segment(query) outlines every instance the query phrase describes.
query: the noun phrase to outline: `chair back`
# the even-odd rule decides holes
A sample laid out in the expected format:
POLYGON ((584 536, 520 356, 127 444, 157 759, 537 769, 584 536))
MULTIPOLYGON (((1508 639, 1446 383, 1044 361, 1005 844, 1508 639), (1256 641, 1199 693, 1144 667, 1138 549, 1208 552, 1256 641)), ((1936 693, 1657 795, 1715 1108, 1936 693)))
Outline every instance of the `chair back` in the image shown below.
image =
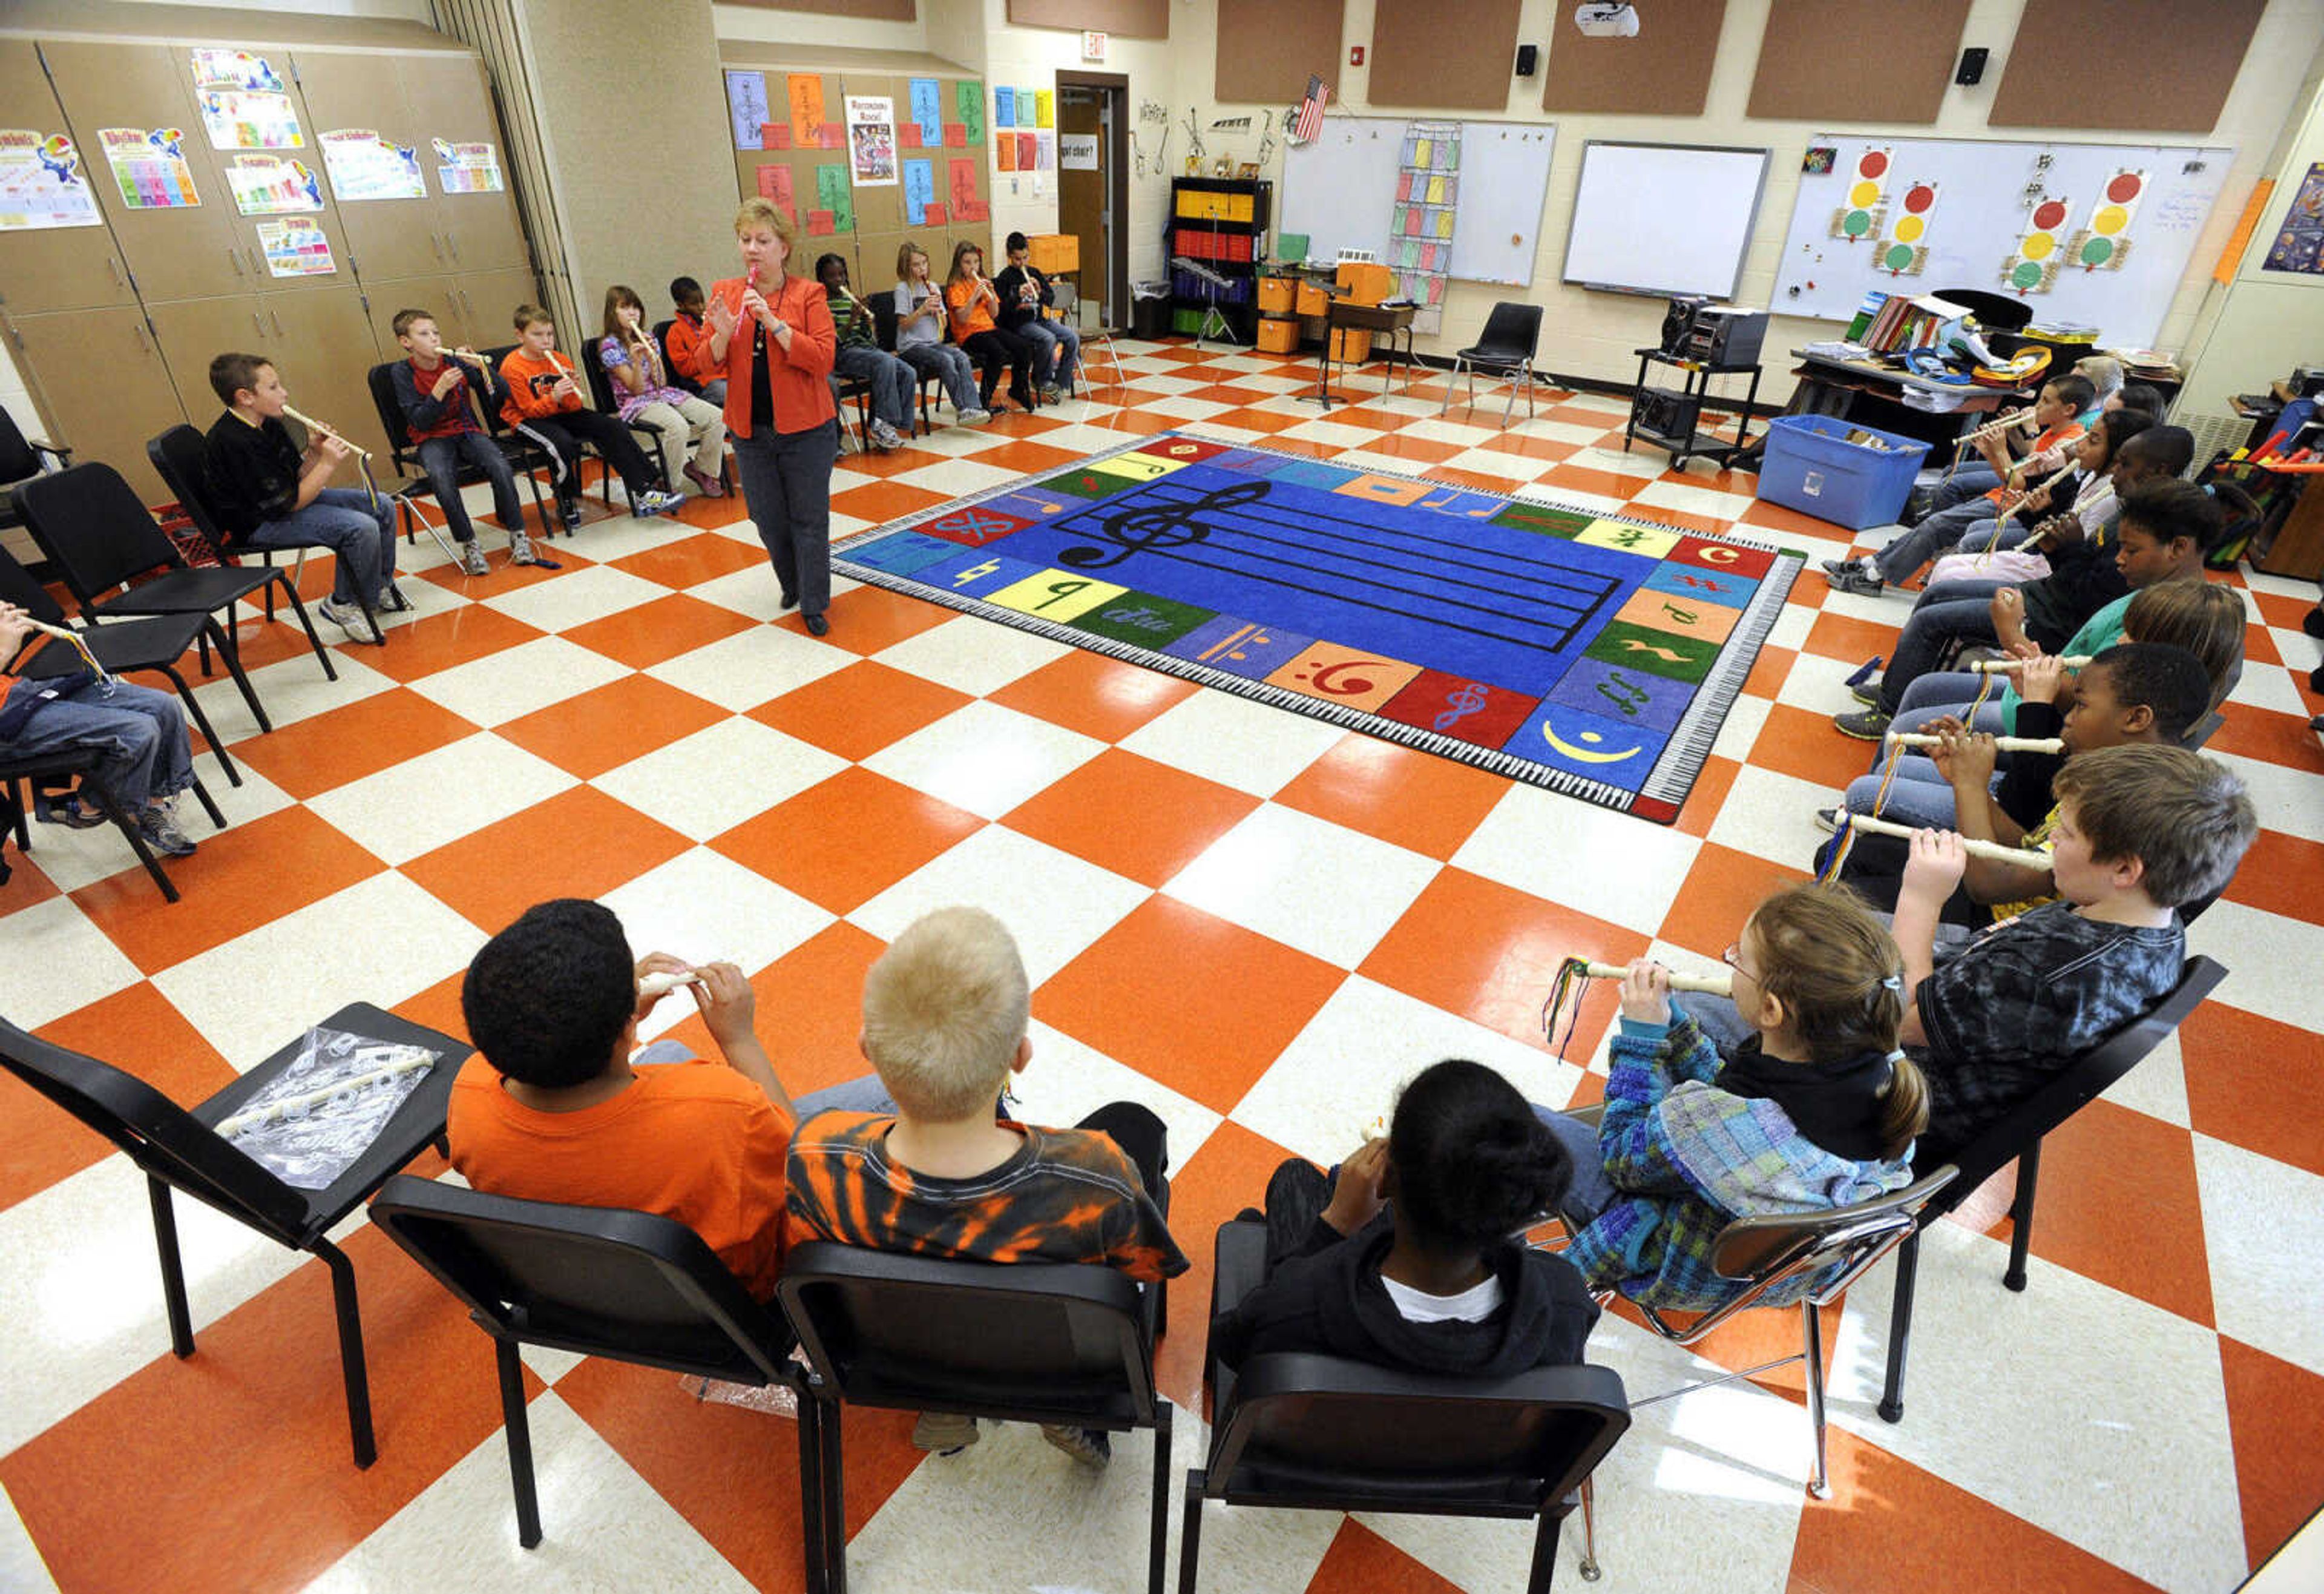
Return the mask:
POLYGON ((60 572, 84 610, 114 588, 156 570, 183 567, 182 558, 126 481, 110 465, 91 461, 25 482, 14 490, 14 502, 36 543, 60 572))
POLYGON ((681 370, 670 347, 669 335, 675 323, 675 319, 666 319, 653 324, 651 330, 656 346, 660 352, 670 385, 699 396, 703 385, 690 374, 681 370))
POLYGON ((310 1207, 305 1198, 162 1094, 120 1068, 46 1042, 0 1020, 0 1066, 113 1144, 147 1174, 293 1246, 300 1243, 310 1207))
POLYGON ((31 446, 11 414, 4 408, 0 408, 0 483, 14 483, 41 474, 39 454, 31 446))
MULTIPOLYGON (((489 410, 486 417, 488 432, 497 436, 506 436, 514 431, 498 405, 483 399, 480 394, 479 409, 489 410)), ((495 374, 500 370, 503 360, 519 348, 519 344, 512 343, 478 350, 479 355, 489 361, 495 374)))
POLYGON ((672 1219, 638 1211, 556 1204, 482 1193, 458 1185, 401 1173, 385 1182, 369 1209, 371 1219, 452 1293, 496 1338, 753 1385, 786 1380, 790 1335, 774 1313, 753 1299, 696 1231, 672 1219))
POLYGON ((1969 311, 1987 332, 2021 332, 2032 320, 2033 306, 2025 301, 1987 290, 1969 288, 1949 288, 1939 291, 1932 296, 1969 311))
POLYGON ((2050 1083, 2022 1103, 1951 1157, 1961 1175, 1950 1191, 1932 1206, 1936 1214, 1946 1212, 2021 1154, 2116 1082, 2173 1032, 2227 976, 2227 968, 2209 957, 2188 959, 2177 987, 2144 1015, 2126 1025, 2088 1051, 2050 1083))
POLYGON ((897 338, 899 321, 892 293, 876 293, 870 297, 875 329, 875 339, 879 348, 886 352, 894 353, 898 347, 897 338))
POLYGON ((1575 1491, 1631 1423, 1622 1380, 1611 1369, 1584 1366, 1536 1368, 1498 1381, 1466 1380, 1416 1374, 1316 1354, 1268 1353, 1245 1361, 1217 1416, 1206 1482, 1213 1497, 1249 1497, 1347 1510, 1445 1510, 1527 1515, 1575 1491))
POLYGON ((825 1242, 796 1246, 786 1264, 778 1296, 817 1376, 846 1402, 875 1406, 936 1409, 1065 1424, 1122 1427, 1152 1423, 1157 1399, 1139 1286, 1116 1270, 1095 1265, 1012 1264, 929 1259, 825 1242))
POLYGON ((1813 1297, 1820 1305, 1829 1301, 1917 1227, 1923 1210, 1955 1181, 1955 1170, 1945 1165, 1903 1190, 1843 1207, 1806 1213, 1742 1218, 1729 1223, 1713 1244, 1711 1260, 1714 1270, 1725 1277, 1750 1281, 1747 1297, 1782 1296, 1793 1280, 1814 1279, 1813 1297))
POLYGON ((179 423, 147 442, 146 448, 150 462, 197 528, 215 549, 225 549, 227 543, 208 502, 203 433, 189 423, 179 423))
MULTIPOLYGON (((41 583, 4 547, 0 547, 0 601, 24 609, 34 618, 47 624, 60 625, 67 619, 64 609, 41 583)), ((36 635, 28 640, 28 645, 38 645, 43 639, 36 635)))
POLYGON ((389 441, 392 459, 400 466, 404 460, 414 458, 410 435, 395 391, 393 373, 401 361, 389 361, 374 366, 367 373, 367 384, 383 433, 389 441))
POLYGON ((1488 322, 1474 348, 1478 354, 1488 357, 1530 364, 1536 353, 1543 312, 1541 305, 1514 301, 1498 301, 1489 314, 1488 322))
POLYGON ((619 408, 610 374, 598 355, 597 339, 592 338, 587 341, 582 353, 570 357, 585 373, 594 407, 607 413, 619 413, 619 408))

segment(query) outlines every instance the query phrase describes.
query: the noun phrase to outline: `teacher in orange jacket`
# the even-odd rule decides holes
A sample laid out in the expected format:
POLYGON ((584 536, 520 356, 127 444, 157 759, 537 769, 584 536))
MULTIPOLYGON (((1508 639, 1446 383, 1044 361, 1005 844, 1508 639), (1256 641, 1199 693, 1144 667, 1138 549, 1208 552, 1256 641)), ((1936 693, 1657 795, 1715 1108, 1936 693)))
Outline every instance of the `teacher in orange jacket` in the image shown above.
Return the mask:
POLYGON ((734 222, 744 275, 715 283, 707 308, 709 363, 726 373, 725 420, 748 510, 779 579, 782 608, 800 607, 808 633, 820 637, 828 632, 830 478, 838 450, 838 424, 828 381, 835 361, 835 336, 824 290, 815 280, 786 270, 798 239, 796 223, 765 199, 744 200, 734 222))

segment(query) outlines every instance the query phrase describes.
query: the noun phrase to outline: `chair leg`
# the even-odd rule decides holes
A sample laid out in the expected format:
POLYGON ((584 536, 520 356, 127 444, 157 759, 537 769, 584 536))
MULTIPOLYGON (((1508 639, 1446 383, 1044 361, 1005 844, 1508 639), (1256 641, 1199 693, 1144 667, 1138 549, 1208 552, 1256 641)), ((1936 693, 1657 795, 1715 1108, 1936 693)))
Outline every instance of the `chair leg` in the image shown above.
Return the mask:
POLYGON ((222 830, 226 826, 225 817, 206 788, 196 776, 191 782, 191 788, 213 825, 214 829, 222 830))
POLYGON ((2027 1286, 2026 1266, 2034 1216, 2041 1148, 2038 1139, 2019 1155, 2015 1192, 2011 1212, 2013 1233, 2009 1262, 2003 1280, 2007 1290, 2022 1293, 2027 1286))
POLYGON ((171 1330, 172 1351, 180 1358, 190 1358, 195 1348, 170 1187, 159 1179, 148 1176, 147 1182, 162 1276, 166 1313, 171 1330))
MULTIPOLYGON (((206 656, 208 641, 214 635, 218 639, 220 654, 226 658, 230 675, 263 733, 271 732, 271 722, 240 664, 238 657, 228 649, 216 620, 212 618, 206 622, 202 636, 206 656)), ((204 674, 211 673, 205 662, 204 674)))
MULTIPOLYGON (((305 608, 294 588, 282 581, 285 596, 306 635, 316 655, 324 667, 327 679, 336 681, 337 677, 329 652, 321 642, 305 608)), ((229 665, 239 673, 240 667, 237 648, 235 657, 229 665)))
POLYGON ((803 1585, 808 1594, 824 1594, 826 1585, 825 1525, 821 1505, 820 1483, 822 1444, 820 1424, 826 1420, 823 1403, 807 1387, 794 1385, 797 1408, 803 1585))
POLYGON ((1803 1348, 1806 1365, 1807 1402, 1813 1439, 1813 1469, 1808 1492, 1819 1501, 1831 1497, 1827 1462, 1827 1430, 1821 1321, 1812 1300, 1801 1302, 1803 1321, 1803 1348))
POLYGON ((1177 1594, 1195 1594, 1197 1585, 1200 1536, 1207 1472, 1202 1469, 1189 1469, 1183 1487, 1182 1530, 1177 1594))
POLYGON ((1908 1235, 1898 1247, 1884 1392, 1877 1409, 1884 1421, 1893 1423, 1900 1423, 1903 1413, 1902 1387, 1904 1376, 1916 1270, 1919 1237, 1917 1230, 1908 1235))
POLYGON ((1172 1447, 1172 1407, 1167 1400, 1157 1400, 1150 1531, 1148 1594, 1164 1594, 1167 1556, 1167 1534, 1169 1513, 1169 1475, 1172 1447))
POLYGON ((85 788, 120 831, 138 858, 162 893, 166 901, 173 904, 180 900, 180 894, 160 862, 138 830, 134 818, 119 806, 110 793, 90 783, 85 788))
POLYGON ((1556 1552, 1560 1535, 1560 1517, 1554 1511, 1545 1508, 1538 1515, 1534 1551, 1526 1585, 1527 1594, 1548 1594, 1554 1575, 1556 1552))
POLYGON ((28 820, 32 798, 21 778, 12 777, 7 783, 7 812, 9 827, 14 830, 18 849, 22 852, 32 851, 28 820))
POLYGON ((537 1547, 542 1536, 519 1347, 513 1340, 494 1339, 496 1364, 521 1545, 529 1550, 537 1547))
MULTIPOLYGON (((183 705, 222 768, 232 786, 239 787, 243 783, 238 770, 187 683, 174 667, 163 666, 161 672, 171 682, 183 705)), ((205 807, 209 807, 214 820, 218 818, 215 807, 211 805, 204 793, 205 807)), ((217 819, 222 829, 224 820, 217 819)))
POLYGON ((1455 356, 1448 371, 1444 397, 1440 407, 1440 418, 1449 413, 1450 403, 1455 386, 1459 381, 1461 364, 1459 357, 1455 356))
POLYGON ((330 1268, 340 1345, 343 1373, 355 1460, 359 1469, 368 1468, 375 1461, 377 1453, 373 1426, 367 1375, 353 1265, 344 1253, 326 1240, 317 1239, 311 1248, 330 1268))
POLYGON ((1602 1569, 1597 1558, 1594 1526, 1594 1477, 1585 1477, 1582 1482, 1579 1492, 1584 1531, 1584 1543, 1578 1570, 1583 1580, 1592 1582, 1600 1580, 1602 1576, 1602 1569))
POLYGON ((825 1549, 825 1594, 845 1594, 847 1536, 844 1484, 843 1404, 835 1399, 827 1404, 819 1424, 823 1456, 820 1469, 822 1537, 825 1549))

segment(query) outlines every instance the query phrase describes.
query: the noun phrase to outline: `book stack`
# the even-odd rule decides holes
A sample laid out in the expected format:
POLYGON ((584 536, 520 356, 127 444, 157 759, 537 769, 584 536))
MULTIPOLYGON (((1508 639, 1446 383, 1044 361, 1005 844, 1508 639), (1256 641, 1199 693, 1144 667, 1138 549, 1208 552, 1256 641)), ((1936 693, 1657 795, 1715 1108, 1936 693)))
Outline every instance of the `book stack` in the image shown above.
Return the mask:
POLYGON ((1941 329, 1969 313, 1966 309, 1933 296, 1874 295, 1869 295, 1849 328, 1849 340, 1859 342, 1877 354, 1933 347, 1941 329), (1870 303, 1875 297, 1882 301, 1876 307, 1870 303))

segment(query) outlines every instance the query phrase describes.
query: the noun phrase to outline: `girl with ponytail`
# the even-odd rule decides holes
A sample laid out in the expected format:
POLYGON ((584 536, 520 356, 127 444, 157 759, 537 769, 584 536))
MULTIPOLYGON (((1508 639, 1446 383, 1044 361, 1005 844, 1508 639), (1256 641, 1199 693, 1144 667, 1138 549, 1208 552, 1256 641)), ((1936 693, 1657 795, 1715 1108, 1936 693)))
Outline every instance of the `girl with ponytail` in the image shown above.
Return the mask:
MULTIPOLYGON (((1762 903, 1724 959, 1733 971, 1733 1014, 1751 1033, 1726 1061, 1693 1015, 1672 1010, 1667 969, 1641 959, 1626 977, 1604 1111, 1595 1131, 1573 1119, 1545 1114, 1580 1170, 1561 1209, 1578 1232, 1567 1254, 1594 1288, 1611 1288, 1654 1307, 1695 1311, 1716 1309, 1742 1286, 1710 1265, 1717 1236, 1736 1218, 1802 1213, 1850 1204, 1909 1185, 1911 1148, 1929 1120, 1926 1081, 1897 1045, 1905 996, 1903 959, 1894 939, 1853 894, 1840 887, 1809 885, 1784 889, 1762 903)), ((1769 1306, 1803 1297, 1814 1281, 1804 1280, 1769 1306)))

